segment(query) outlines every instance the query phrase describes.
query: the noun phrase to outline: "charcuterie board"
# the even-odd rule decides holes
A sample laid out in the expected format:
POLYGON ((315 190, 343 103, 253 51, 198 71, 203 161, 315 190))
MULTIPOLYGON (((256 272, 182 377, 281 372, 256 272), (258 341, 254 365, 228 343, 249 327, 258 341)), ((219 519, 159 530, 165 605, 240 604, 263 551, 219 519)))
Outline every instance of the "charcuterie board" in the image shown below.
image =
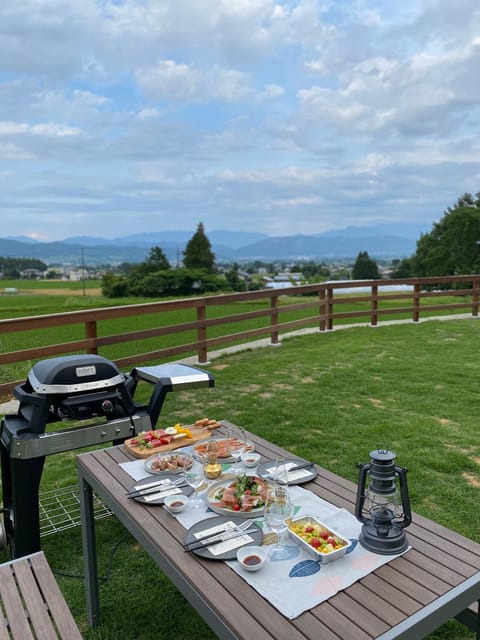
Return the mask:
POLYGON ((222 426, 218 421, 210 420, 205 424, 206 418, 193 425, 182 427, 176 425, 178 432, 175 436, 162 429, 156 429, 138 434, 136 437, 128 439, 124 442, 126 449, 134 456, 141 459, 145 459, 156 453, 161 453, 171 451, 181 447, 189 446, 206 439, 210 437, 212 431, 222 426))

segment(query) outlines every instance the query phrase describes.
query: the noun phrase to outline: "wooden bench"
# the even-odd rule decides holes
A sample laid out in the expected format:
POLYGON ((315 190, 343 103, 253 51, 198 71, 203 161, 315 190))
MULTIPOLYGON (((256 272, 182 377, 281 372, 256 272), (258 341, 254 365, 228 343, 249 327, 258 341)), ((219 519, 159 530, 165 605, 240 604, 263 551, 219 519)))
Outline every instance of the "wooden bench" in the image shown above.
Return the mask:
POLYGON ((0 640, 81 640, 81 635, 44 554, 40 551, 2 564, 0 566, 0 640))

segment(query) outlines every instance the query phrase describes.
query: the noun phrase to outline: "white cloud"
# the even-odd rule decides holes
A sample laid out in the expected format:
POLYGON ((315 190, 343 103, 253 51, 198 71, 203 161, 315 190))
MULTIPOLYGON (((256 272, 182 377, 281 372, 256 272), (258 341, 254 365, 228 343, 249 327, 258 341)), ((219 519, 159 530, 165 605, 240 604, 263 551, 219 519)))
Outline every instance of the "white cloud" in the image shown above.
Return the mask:
MULTIPOLYGON (((19 148, 19 146, 12 143, 6 143, 0 142, 0 161, 22 161, 31 160, 33 157, 33 155, 19 148)), ((16 177, 9 174, 4 173, 0 178, 1 179, 8 175, 8 181, 16 177)))
POLYGON ((256 96, 257 100, 263 101, 264 100, 270 100, 281 97, 285 94, 285 88, 277 84, 272 83, 265 86, 262 91, 259 92, 256 96))
POLYGON ((245 99, 250 93, 247 74, 238 71, 219 68, 215 66, 208 69, 204 69, 171 60, 162 60, 157 65, 144 69, 140 69, 137 73, 138 84, 150 99, 171 103, 178 102, 208 102, 213 99, 228 102, 236 102, 245 99))
POLYGON ((140 120, 144 120, 155 119, 161 115, 160 111, 157 108, 153 107, 146 107, 142 109, 137 113, 137 118, 140 120))
POLYGON ((31 125, 27 123, 3 122, 0 121, 0 136, 12 136, 24 134, 30 134, 49 137, 62 137, 78 135, 81 132, 77 129, 54 123, 42 123, 31 125))

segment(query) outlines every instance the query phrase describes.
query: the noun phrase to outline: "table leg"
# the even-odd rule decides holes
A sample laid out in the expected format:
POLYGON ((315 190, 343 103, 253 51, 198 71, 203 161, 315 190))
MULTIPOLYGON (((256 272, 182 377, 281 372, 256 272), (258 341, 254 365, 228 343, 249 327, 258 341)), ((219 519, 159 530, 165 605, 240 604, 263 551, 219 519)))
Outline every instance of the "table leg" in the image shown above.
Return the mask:
POLYGON ((79 480, 79 493, 82 537, 83 555, 84 573, 86 597, 87 615, 90 626, 96 626, 99 621, 99 597, 98 574, 95 532, 95 525, 92 488, 80 473, 79 480))
POLYGON ((477 607, 476 626, 476 640, 480 640, 480 600, 478 600, 477 603, 477 607))

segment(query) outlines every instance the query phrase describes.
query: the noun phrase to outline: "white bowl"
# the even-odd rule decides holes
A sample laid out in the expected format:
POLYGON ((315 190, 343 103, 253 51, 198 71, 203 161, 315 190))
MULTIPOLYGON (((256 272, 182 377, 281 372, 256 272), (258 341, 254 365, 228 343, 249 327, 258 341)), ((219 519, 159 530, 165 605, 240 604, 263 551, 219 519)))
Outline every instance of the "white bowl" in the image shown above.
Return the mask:
POLYGON ((261 457, 260 454, 253 452, 247 452, 242 454, 241 459, 242 463, 247 467, 253 467, 257 466, 261 457))
POLYGON ((168 511, 172 513, 178 513, 184 510, 188 502, 188 497, 183 494, 174 494, 172 495, 166 496, 164 500, 164 504, 168 511))
POLYGON ((237 559, 245 571, 257 571, 262 568, 266 561, 267 557, 267 552, 264 546, 247 546, 240 548, 237 552, 237 559))

